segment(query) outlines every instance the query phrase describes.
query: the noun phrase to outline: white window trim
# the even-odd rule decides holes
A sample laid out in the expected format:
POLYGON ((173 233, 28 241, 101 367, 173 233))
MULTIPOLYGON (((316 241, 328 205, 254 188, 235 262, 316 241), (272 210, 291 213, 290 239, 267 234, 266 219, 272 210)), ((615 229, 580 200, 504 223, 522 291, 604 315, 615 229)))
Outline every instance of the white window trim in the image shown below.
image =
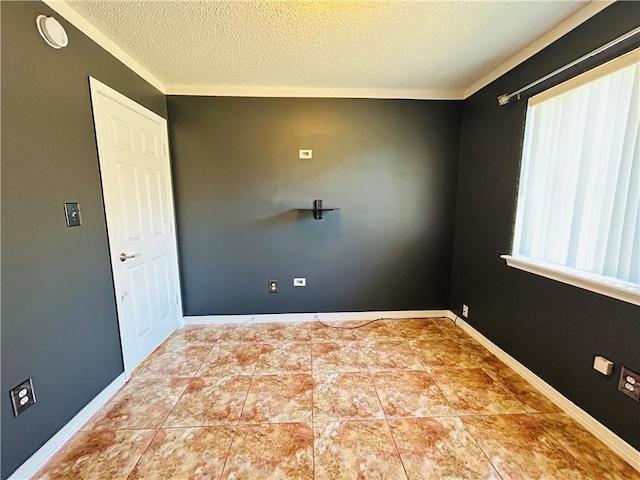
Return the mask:
POLYGON ((506 262, 508 266, 567 284, 636 305, 640 305, 640 292, 631 288, 626 288, 612 283, 622 283, 615 279, 609 279, 604 276, 557 265, 542 261, 534 260, 528 257, 507 255, 500 255, 506 262))

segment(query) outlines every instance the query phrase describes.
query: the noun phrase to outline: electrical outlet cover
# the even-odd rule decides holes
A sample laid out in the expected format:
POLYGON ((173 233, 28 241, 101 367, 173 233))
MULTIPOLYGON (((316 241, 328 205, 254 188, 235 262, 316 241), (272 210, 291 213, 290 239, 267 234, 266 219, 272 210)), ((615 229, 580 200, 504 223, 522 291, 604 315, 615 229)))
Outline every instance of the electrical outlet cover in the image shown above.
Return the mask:
POLYGON ((619 381, 618 386, 618 390, 633 399, 637 402, 640 402, 640 374, 637 373, 625 367, 622 367, 619 381))
POLYGON ((11 390, 10 393, 14 414, 14 416, 18 416, 31 406, 36 403, 36 401, 31 377, 11 390))
POLYGON ((269 280, 268 284, 269 292, 272 293, 277 293, 278 291, 278 281, 276 280, 269 280))

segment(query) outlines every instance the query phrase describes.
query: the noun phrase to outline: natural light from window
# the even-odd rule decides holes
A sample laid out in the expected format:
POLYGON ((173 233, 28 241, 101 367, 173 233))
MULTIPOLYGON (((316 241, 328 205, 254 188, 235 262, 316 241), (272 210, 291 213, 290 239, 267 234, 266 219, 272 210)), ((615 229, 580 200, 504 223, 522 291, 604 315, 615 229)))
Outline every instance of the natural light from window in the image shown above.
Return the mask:
POLYGON ((512 255, 505 257, 510 265, 633 303, 640 303, 640 52, 636 50, 529 99, 525 132, 512 255))

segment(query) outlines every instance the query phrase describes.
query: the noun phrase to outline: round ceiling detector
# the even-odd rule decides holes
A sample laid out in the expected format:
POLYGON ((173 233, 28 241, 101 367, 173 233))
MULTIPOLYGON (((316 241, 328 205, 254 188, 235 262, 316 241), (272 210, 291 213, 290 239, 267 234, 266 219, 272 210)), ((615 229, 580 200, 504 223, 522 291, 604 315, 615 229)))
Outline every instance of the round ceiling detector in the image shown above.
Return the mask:
POLYGON ((68 36, 62 25, 54 18, 43 15, 39 15, 36 19, 36 24, 40 34, 47 44, 56 49, 60 49, 68 45, 68 36))

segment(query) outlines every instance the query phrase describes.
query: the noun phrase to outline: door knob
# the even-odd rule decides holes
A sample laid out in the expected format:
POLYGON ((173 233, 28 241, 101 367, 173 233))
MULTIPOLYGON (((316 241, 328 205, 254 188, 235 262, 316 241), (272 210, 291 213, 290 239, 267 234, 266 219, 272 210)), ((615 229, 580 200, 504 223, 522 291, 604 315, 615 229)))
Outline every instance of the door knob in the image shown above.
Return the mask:
POLYGON ((136 253, 131 255, 128 255, 124 252, 119 255, 119 259, 121 262, 125 262, 126 260, 136 258, 142 255, 140 253, 136 253))

